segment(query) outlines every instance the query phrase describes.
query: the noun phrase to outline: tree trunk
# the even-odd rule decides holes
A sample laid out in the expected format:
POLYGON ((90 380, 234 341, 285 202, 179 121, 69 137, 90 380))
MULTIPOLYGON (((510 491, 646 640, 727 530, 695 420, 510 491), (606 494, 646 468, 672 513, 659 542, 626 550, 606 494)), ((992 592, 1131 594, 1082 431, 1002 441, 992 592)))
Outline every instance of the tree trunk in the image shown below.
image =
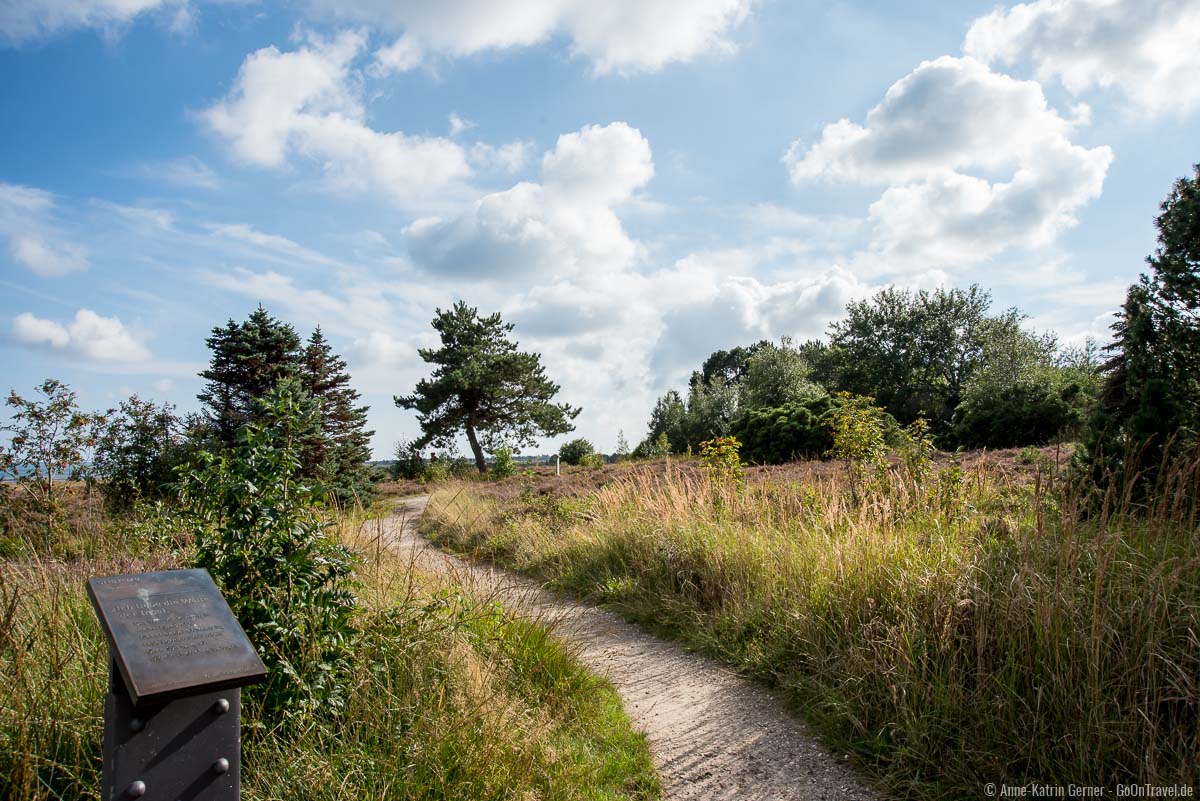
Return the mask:
POLYGON ((482 449, 479 443, 474 427, 468 422, 465 427, 467 435, 476 463, 477 468, 481 474, 486 473, 487 467, 485 457, 482 449))

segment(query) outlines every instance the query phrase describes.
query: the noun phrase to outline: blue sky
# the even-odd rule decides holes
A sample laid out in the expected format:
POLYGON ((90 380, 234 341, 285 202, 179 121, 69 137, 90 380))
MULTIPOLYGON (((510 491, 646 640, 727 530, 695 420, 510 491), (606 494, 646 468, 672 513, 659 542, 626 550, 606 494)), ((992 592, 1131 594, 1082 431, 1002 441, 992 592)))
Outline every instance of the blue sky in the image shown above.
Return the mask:
POLYGON ((514 322, 521 345, 539 351, 564 400, 584 407, 577 432, 610 450, 621 428, 632 443, 641 438, 654 397, 685 378, 711 350, 766 338, 819 336, 850 301, 892 284, 915 288, 982 284, 1000 307, 1015 305, 1067 342, 1100 337, 1154 245, 1153 217, 1170 184, 1200 158, 1200 3, 1042 0, 1018 6, 705 0, 392 2, 314 0, 283 4, 157 0, 32 0, 0 7, 0 352, 7 386, 26 392, 49 375, 69 382, 89 408, 106 408, 131 392, 194 409, 208 330, 261 304, 306 335, 319 324, 346 359, 370 409, 377 458, 398 438, 417 434, 415 419, 390 402, 426 373, 415 349, 431 344, 433 311, 460 299, 514 322))

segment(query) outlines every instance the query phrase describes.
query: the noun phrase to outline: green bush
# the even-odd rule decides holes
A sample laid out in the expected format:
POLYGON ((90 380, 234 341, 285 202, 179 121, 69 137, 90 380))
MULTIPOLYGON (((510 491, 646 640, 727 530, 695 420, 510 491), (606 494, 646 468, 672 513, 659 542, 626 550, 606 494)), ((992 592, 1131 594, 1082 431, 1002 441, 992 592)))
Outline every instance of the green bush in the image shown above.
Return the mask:
POLYGON ((140 499, 153 500, 162 496, 174 479, 174 468, 184 461, 184 444, 181 432, 181 422, 167 403, 158 407, 133 395, 108 412, 95 426, 93 434, 96 443, 92 461, 93 472, 101 481, 101 490, 112 508, 121 510, 132 508, 140 499))
POLYGON ((445 461, 438 460, 436 461, 431 461, 422 474, 420 478, 421 482, 425 484, 435 484, 447 481, 451 478, 450 464, 445 461))
POLYGON ((838 402, 828 396, 822 396, 811 400, 787 403, 781 406, 748 409, 733 426, 732 433, 742 444, 741 456, 748 462, 762 464, 778 464, 801 458, 816 458, 824 455, 833 445, 830 415, 838 402))
POLYGON ((391 467, 392 476, 396 479, 416 480, 421 478, 425 472, 426 466, 416 442, 405 439, 401 439, 395 443, 393 448, 394 460, 391 467))
POLYGON ((712 482, 719 487, 732 486, 739 490, 744 488, 745 482, 740 455, 741 443, 734 437, 723 437, 700 443, 700 459, 712 482))
POLYGON ((983 447, 1000 448, 1051 443, 1064 430, 1081 424, 1088 399, 1081 395, 1081 388, 1076 382, 1057 387, 1051 380, 1033 380, 1012 384, 1001 392, 971 393, 957 408, 947 443, 956 447, 975 448, 983 447))
POLYGON ((568 442, 561 446, 559 453, 560 458, 563 463, 577 466, 581 464, 584 458, 594 453, 595 449, 592 443, 584 438, 577 438, 568 442))
POLYGON ((875 398, 847 393, 838 393, 842 403, 832 412, 831 419, 834 443, 829 453, 832 457, 846 459, 849 465, 855 499, 869 486, 885 478, 887 471, 888 439, 887 412, 875 404, 875 398))
POLYGON ((506 445, 497 449, 494 453, 493 458, 493 462, 489 470, 489 477, 495 480, 499 480, 511 477, 516 474, 516 464, 513 458, 511 449, 506 445))
POLYGON ((269 670, 267 682, 252 689, 252 697, 261 697, 268 714, 297 715, 312 712, 336 712, 344 705, 343 680, 350 667, 356 603, 352 578, 355 556, 343 546, 332 543, 325 535, 326 524, 318 513, 320 498, 317 489, 300 478, 300 443, 319 421, 314 402, 292 380, 285 380, 259 405, 257 421, 241 428, 236 446, 219 455, 200 453, 202 465, 186 474, 181 483, 183 497, 192 517, 197 549, 197 565, 210 571, 269 670))

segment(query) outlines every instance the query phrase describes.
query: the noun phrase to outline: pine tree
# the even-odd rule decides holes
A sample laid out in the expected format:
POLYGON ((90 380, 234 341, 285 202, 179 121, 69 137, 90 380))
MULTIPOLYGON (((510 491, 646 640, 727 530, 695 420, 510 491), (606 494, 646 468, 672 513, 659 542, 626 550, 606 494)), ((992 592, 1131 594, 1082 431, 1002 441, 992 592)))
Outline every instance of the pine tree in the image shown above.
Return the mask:
POLYGON ((365 429, 369 407, 357 404, 361 395, 351 387, 346 362, 333 352, 319 325, 307 342, 301 357, 300 377, 303 387, 318 401, 322 422, 321 435, 307 438, 301 449, 302 474, 322 478, 328 489, 345 502, 357 496, 361 500, 370 495, 371 485, 366 463, 370 457, 369 441, 374 432, 365 429))
POLYGON ((254 400, 265 398, 283 378, 297 376, 300 368, 300 340, 293 327, 275 319, 260 305, 243 324, 230 319, 224 327, 215 327, 206 342, 212 353, 209 369, 199 374, 209 382, 197 397, 206 408, 209 423, 220 440, 228 447, 234 443, 237 430, 247 423, 258 420, 254 400))
POLYGON ((1132 490, 1139 495, 1153 485, 1158 467, 1167 459, 1177 457, 1187 448, 1195 446, 1200 425, 1200 201, 1200 165, 1195 166, 1195 177, 1179 179, 1162 205, 1156 224, 1159 232, 1159 249, 1147 259, 1152 271, 1129 288, 1125 304, 1112 327, 1115 340, 1105 349, 1112 355, 1104 366, 1106 381, 1080 452, 1081 461, 1096 483, 1104 487, 1111 475, 1121 481, 1137 481, 1132 490), (1127 471, 1126 456, 1136 457, 1137 475, 1127 471), (1169 444, 1173 452, 1163 454, 1169 444))
POLYGON ((479 473, 486 473, 485 447, 492 452, 505 445, 518 447, 535 443, 537 435, 549 437, 575 430, 571 422, 580 412, 579 407, 550 403, 561 387, 547 379, 538 353, 521 352, 508 337, 514 325, 503 322, 499 313, 480 318, 478 310, 459 301, 450 310, 437 310, 432 325, 440 334, 442 348, 418 350, 423 360, 437 366, 431 378, 421 379, 410 396, 395 396, 397 407, 416 410, 423 434, 417 445, 443 447, 453 444, 460 430, 466 433, 479 473))

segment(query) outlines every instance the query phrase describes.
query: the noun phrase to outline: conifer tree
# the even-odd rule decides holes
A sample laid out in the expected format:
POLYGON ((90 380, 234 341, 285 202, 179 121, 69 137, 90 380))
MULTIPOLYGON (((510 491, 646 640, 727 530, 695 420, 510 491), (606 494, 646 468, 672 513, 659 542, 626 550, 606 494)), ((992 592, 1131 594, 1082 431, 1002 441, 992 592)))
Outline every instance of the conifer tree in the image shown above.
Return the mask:
POLYGON ((256 421, 258 417, 254 401, 266 397, 282 378, 298 376, 300 365, 300 339, 292 327, 274 318, 260 305, 243 324, 230 319, 225 326, 215 327, 206 342, 212 353, 209 369, 199 374, 209 382, 197 397, 205 407, 208 420, 218 438, 227 446, 233 445, 237 430, 246 423, 256 421))
MULTIPOLYGON (((244 323, 231 321, 214 329, 206 341, 212 353, 209 369, 200 374, 209 381, 198 398, 204 406, 207 426, 212 437, 224 447, 234 446, 238 429, 249 423, 261 423, 261 404, 286 378, 295 380, 299 389, 313 398, 320 413, 320 427, 305 434, 300 445, 300 475, 318 481, 341 500, 369 497, 371 488, 366 463, 370 456, 369 440, 373 432, 365 429, 368 408, 357 404, 360 395, 350 387, 346 362, 334 353, 319 326, 304 346, 293 327, 274 318, 260 305, 244 323)), ((206 432, 197 432, 193 435, 203 437, 206 432)))
POLYGON ((316 400, 319 406, 322 424, 320 436, 310 437, 301 449, 302 474, 322 477, 330 490, 343 500, 368 495, 370 486, 366 464, 370 457, 369 439, 375 433, 366 429, 368 406, 358 404, 361 395, 351 387, 346 362, 334 352, 318 326, 307 342, 301 357, 300 378, 303 386, 316 400))
POLYGON ((535 443, 537 435, 549 437, 575 430, 571 422, 580 412, 579 407, 550 403, 561 387, 546 378, 539 354, 518 351, 518 345, 507 338, 514 325, 503 322, 499 313, 480 318, 478 310, 459 301, 450 310, 437 310, 432 325, 440 334, 442 348, 419 349, 422 360, 437 366, 430 379, 421 379, 411 395, 394 397, 397 407, 416 410, 423 433, 417 447, 452 445, 460 431, 465 432, 480 474, 487 471, 484 447, 493 452, 512 443, 517 447, 535 443))
POLYGON ((1195 165, 1195 177, 1179 179, 1160 208, 1162 213, 1157 219, 1159 249, 1146 260, 1152 269, 1128 289, 1126 301, 1113 326, 1114 340, 1106 349, 1112 356, 1104 366, 1107 378, 1080 455, 1093 478, 1103 486, 1110 475, 1133 481, 1135 476, 1126 474, 1125 453, 1137 456, 1139 494, 1151 484, 1163 459, 1196 445, 1200 426, 1200 165, 1195 165), (1175 453, 1163 454, 1169 442, 1175 453))

